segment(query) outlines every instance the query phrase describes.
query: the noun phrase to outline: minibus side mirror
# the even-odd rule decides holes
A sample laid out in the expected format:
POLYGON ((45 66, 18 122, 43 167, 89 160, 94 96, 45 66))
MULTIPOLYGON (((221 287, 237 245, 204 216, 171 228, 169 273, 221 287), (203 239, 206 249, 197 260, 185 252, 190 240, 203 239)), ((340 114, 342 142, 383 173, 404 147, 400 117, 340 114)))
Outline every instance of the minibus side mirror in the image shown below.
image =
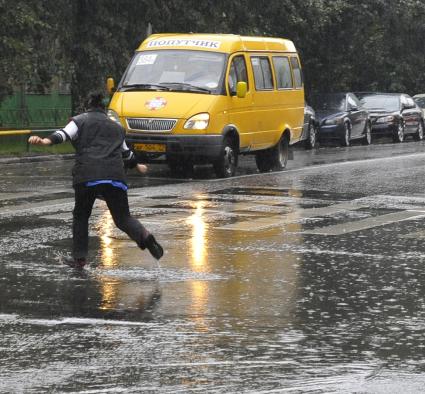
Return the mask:
POLYGON ((236 87, 236 94, 238 98, 244 98, 246 97, 247 89, 247 83, 243 81, 238 81, 236 87))
POLYGON ((114 93, 115 89, 115 82, 113 78, 112 77, 108 77, 110 78, 107 78, 107 84, 106 82, 107 92, 110 94, 108 95, 112 95, 114 93))

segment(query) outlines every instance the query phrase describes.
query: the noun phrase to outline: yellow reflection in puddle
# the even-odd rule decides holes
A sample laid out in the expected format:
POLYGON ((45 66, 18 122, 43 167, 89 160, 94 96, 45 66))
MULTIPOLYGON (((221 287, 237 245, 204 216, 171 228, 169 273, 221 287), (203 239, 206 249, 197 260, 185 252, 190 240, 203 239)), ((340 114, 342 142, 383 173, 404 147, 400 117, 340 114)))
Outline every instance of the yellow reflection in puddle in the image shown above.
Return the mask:
POLYGON ((111 267, 116 265, 116 260, 114 250, 111 246, 112 242, 111 236, 114 223, 112 218, 108 210, 105 211, 100 218, 98 225, 101 242, 101 260, 103 265, 107 267, 111 267))
POLYGON ((110 310, 115 308, 117 303, 117 289, 119 282, 114 281, 110 281, 105 278, 101 278, 101 284, 102 300, 99 309, 104 310, 110 310))
MULTIPOLYGON (((101 262, 103 266, 107 268, 116 266, 117 260, 114 249, 112 246, 113 241, 111 237, 114 224, 113 220, 108 210, 105 209, 97 224, 98 232, 101 242, 101 262)), ((100 308, 102 310, 106 310, 115 309, 117 302, 117 295, 121 282, 116 280, 110 280, 100 275, 100 285, 102 297, 100 308)))
POLYGON ((204 209, 205 201, 195 201, 195 213, 187 219, 187 222, 192 225, 191 251, 191 261, 192 265, 196 268, 204 267, 206 265, 207 257, 207 249, 206 251, 207 243, 207 225, 205 221, 204 215, 205 211, 204 209))
MULTIPOLYGON (((205 270, 207 262, 207 238, 208 226, 205 220, 205 207, 208 202, 200 200, 194 202, 195 213, 187 219, 187 223, 192 226, 192 235, 190 240, 191 254, 191 258, 190 262, 194 270, 198 272, 201 272, 205 270)), ((205 322, 206 306, 208 302, 208 283, 204 281, 191 281, 190 284, 192 300, 191 307, 191 315, 195 324, 196 330, 199 332, 204 332, 208 331, 208 327, 205 322)))

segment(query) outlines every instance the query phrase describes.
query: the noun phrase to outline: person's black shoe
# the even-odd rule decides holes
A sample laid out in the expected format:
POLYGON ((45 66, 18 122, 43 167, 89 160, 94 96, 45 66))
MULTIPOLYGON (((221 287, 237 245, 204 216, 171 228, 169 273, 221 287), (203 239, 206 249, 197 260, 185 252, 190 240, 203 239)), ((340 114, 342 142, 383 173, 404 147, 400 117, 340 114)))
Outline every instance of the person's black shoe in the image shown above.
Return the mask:
POLYGON ((68 258, 70 259, 65 259, 63 262, 64 264, 76 269, 83 269, 87 262, 85 258, 76 258, 78 259, 72 258, 68 258))
POLYGON ((144 245, 150 252, 153 257, 158 260, 162 257, 164 252, 162 247, 161 246, 156 240, 152 234, 148 234, 150 235, 144 240, 144 245))

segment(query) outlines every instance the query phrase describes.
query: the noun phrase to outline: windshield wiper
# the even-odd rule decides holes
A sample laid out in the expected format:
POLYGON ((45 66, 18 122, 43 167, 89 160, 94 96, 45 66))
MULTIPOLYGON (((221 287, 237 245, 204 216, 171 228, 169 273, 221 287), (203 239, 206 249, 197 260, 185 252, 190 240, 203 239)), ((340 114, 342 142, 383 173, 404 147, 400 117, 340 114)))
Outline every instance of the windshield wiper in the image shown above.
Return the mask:
POLYGON ((187 88, 187 90, 203 92, 211 94, 211 90, 187 83, 179 82, 163 82, 162 84, 166 85, 170 85, 178 87, 187 88))
POLYGON ((130 90, 159 90, 167 91, 171 90, 167 87, 162 85, 156 84, 130 84, 128 85, 123 85, 122 84, 121 89, 130 90))

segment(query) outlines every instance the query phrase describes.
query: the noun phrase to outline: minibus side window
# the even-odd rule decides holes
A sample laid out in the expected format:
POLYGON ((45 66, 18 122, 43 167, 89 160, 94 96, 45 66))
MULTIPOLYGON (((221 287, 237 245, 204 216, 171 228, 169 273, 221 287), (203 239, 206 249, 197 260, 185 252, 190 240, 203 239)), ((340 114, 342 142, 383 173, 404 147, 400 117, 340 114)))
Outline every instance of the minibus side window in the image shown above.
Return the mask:
POLYGON ((298 59, 295 57, 291 57, 291 64, 293 72, 295 85, 296 88, 301 88, 303 85, 303 78, 301 69, 299 63, 298 59))
POLYGON ((273 64, 275 72, 277 85, 277 89, 293 89, 293 84, 290 65, 288 57, 282 57, 273 57, 273 64))
POLYGON ((251 57, 251 63, 253 68, 256 90, 268 90, 273 89, 273 82, 270 64, 268 57, 251 57))
MULTIPOLYGON (((244 56, 237 56, 232 59, 232 62, 230 68, 228 82, 229 86, 229 90, 232 95, 236 94, 236 84, 241 81, 248 83, 247 70, 245 61, 244 56)), ((249 85, 248 88, 249 91, 249 85)))

